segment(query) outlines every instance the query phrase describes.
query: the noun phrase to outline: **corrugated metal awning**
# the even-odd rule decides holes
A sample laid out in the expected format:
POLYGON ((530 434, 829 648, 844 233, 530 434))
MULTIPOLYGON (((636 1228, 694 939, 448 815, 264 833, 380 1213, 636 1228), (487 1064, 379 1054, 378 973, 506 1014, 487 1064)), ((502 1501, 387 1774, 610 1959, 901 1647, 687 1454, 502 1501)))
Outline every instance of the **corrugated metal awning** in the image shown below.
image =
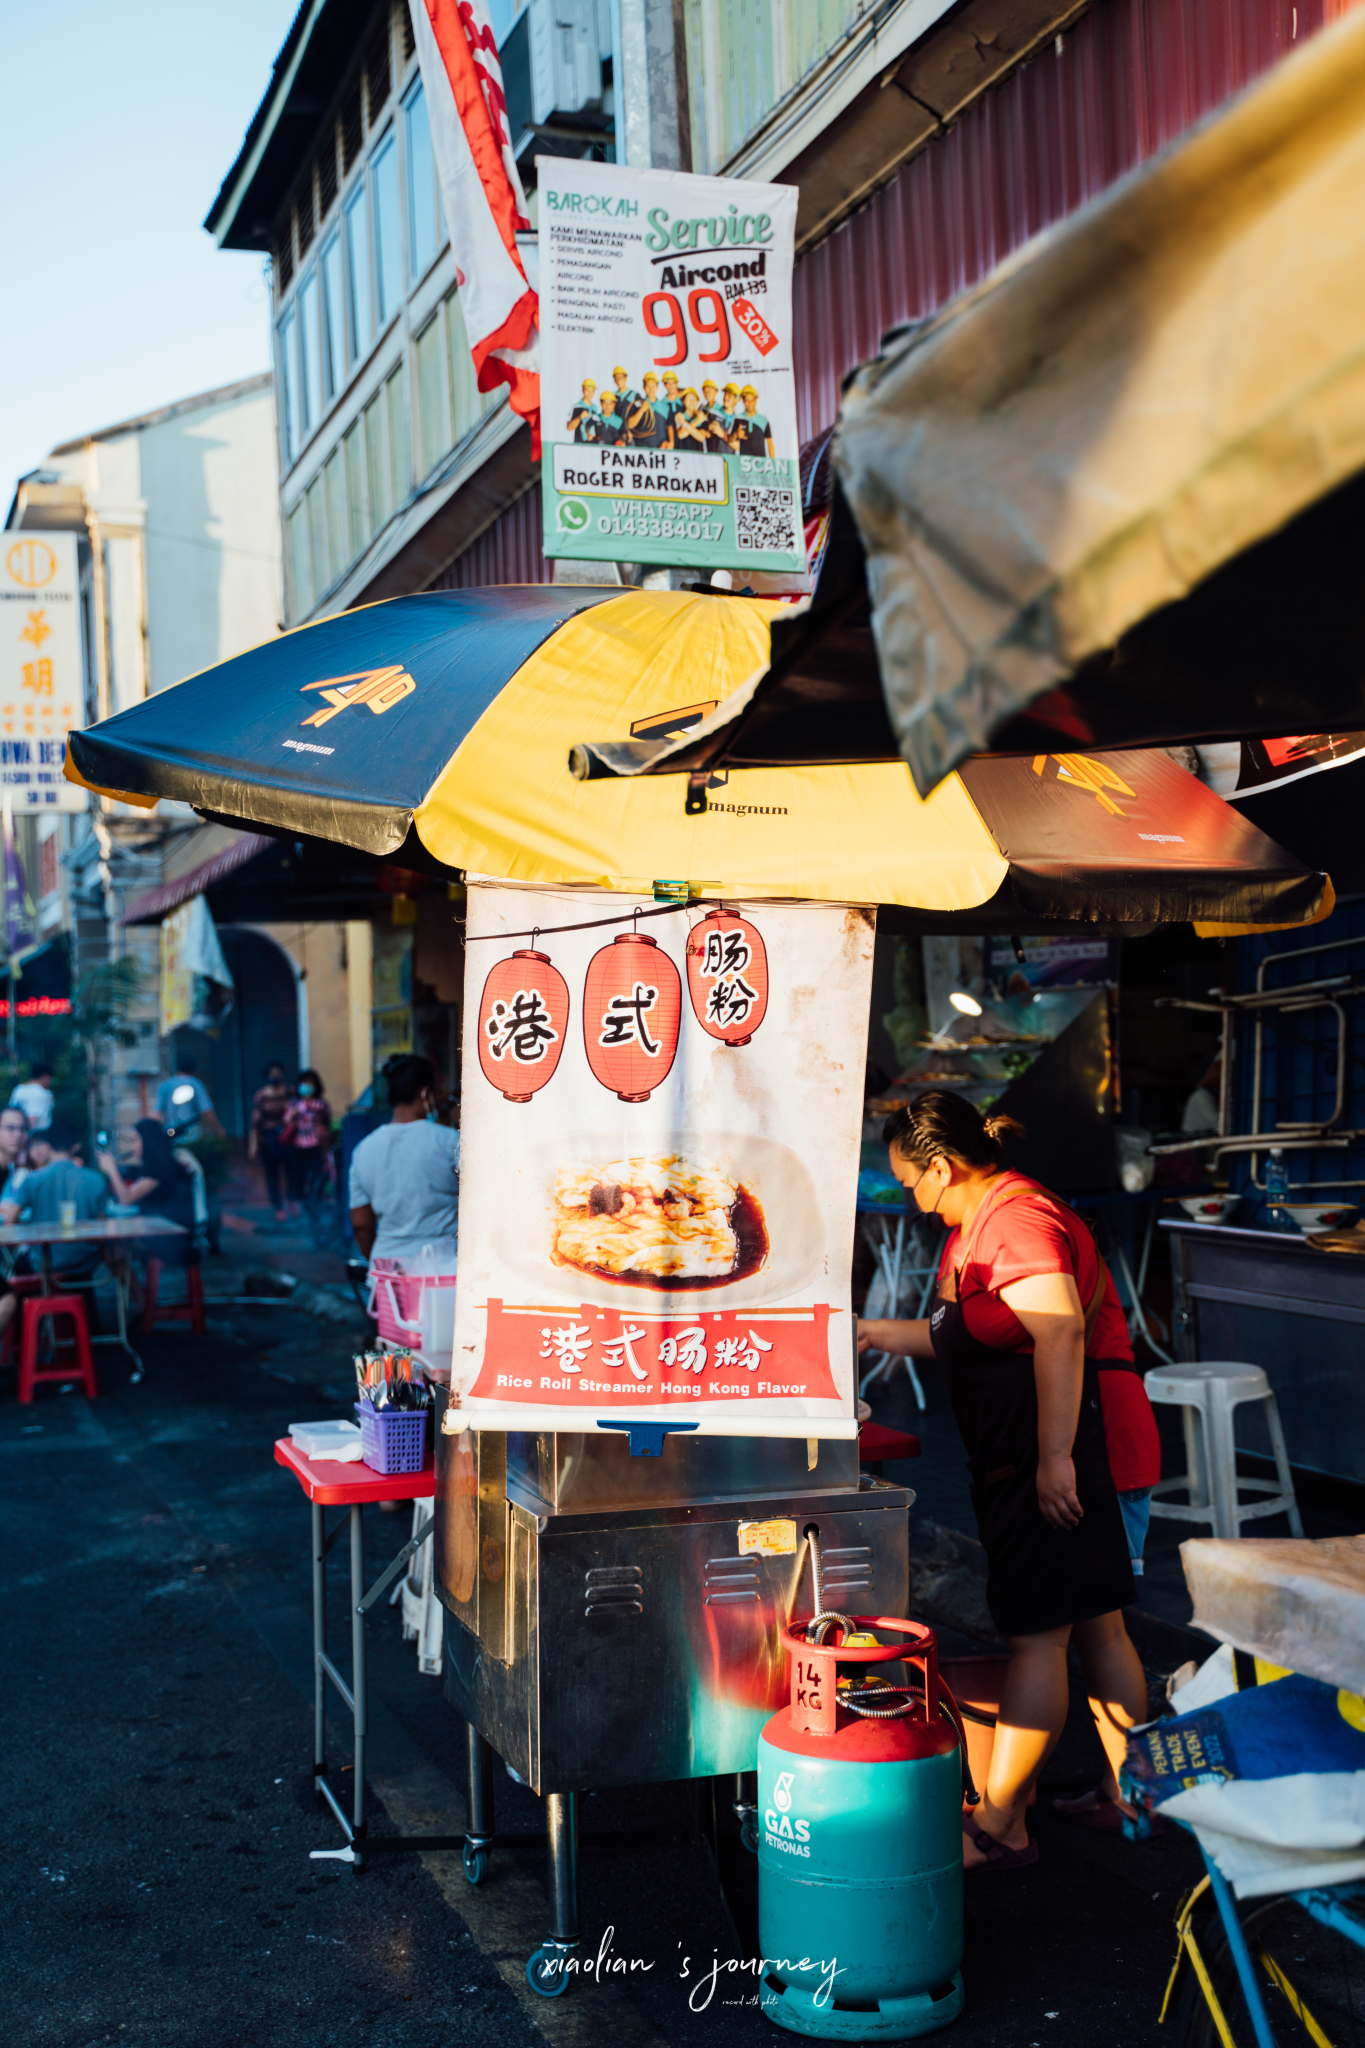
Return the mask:
POLYGON ((179 877, 132 899, 119 921, 124 926, 159 922, 171 912, 239 870, 275 843, 270 835, 244 833, 227 847, 179 877))

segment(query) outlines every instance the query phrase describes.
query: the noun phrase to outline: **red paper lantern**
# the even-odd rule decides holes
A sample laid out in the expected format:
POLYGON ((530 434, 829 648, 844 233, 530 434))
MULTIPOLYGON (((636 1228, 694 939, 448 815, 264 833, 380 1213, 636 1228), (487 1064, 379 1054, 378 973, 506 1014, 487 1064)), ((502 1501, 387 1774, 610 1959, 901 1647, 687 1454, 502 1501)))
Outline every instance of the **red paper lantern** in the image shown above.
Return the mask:
POLYGON ((769 982, 766 949, 760 933, 753 925, 730 911, 714 911, 693 928, 687 944, 688 990, 697 1020, 709 1034, 730 1046, 747 1045, 763 1021, 768 1001, 769 982))
POLYGON ((643 1102, 667 1077, 676 1054, 681 1012, 681 980, 675 965, 651 937, 634 933, 621 935, 594 955, 585 981, 583 1019, 586 1055, 596 1079, 626 1102, 643 1102))
POLYGON ((478 1023, 479 1060, 486 1079, 511 1102, 525 1103, 551 1079, 560 1060, 570 1019, 570 1000, 566 981, 544 953, 523 948, 497 964, 489 973, 481 998, 478 1023))

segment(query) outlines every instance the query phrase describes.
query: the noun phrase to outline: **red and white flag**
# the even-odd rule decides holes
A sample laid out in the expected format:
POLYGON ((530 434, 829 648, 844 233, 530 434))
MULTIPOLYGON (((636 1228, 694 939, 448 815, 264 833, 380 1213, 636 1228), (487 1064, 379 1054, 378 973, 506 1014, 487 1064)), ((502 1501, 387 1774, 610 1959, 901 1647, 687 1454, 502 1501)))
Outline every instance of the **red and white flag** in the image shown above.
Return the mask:
POLYGON ((529 227, 524 196, 511 145, 500 65, 486 0, 409 0, 435 155, 465 321, 480 391, 491 391, 504 381, 510 388, 510 405, 531 424, 534 458, 540 455, 539 411, 538 296, 528 281, 514 235, 529 227))

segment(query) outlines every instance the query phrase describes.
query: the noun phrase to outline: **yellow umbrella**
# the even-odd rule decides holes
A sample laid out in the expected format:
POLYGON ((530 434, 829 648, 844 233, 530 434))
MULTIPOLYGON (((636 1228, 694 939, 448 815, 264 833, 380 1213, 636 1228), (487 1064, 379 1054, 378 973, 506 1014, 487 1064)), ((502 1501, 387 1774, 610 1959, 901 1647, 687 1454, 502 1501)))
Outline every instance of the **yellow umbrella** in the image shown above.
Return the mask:
POLYGON ((972 764, 983 785, 976 797, 956 774, 922 801, 904 764, 755 769, 716 779, 704 811, 688 813, 681 778, 578 782, 568 769, 569 749, 585 738, 683 731, 768 663, 773 604, 722 595, 527 586, 401 598, 322 621, 233 659, 72 738, 69 775, 137 803, 177 797, 228 821, 293 830, 413 861, 425 854, 448 868, 539 884, 582 884, 635 893, 665 881, 708 896, 811 898, 894 905, 971 929, 1037 929, 1040 921, 1308 915, 1320 905, 1322 884, 1162 755, 1124 757, 1103 772, 1020 761, 972 764))

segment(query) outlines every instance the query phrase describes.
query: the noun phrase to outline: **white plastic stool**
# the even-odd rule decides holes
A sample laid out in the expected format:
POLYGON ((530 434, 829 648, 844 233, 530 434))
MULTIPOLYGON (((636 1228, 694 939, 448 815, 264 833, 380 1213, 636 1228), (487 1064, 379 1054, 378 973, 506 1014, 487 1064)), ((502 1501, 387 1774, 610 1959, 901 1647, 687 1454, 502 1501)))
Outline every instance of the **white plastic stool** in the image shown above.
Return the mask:
POLYGON ((1294 1537, 1304 1533, 1294 1490, 1276 1400, 1264 1371, 1257 1366, 1230 1362, 1202 1362, 1162 1366, 1145 1374, 1145 1386, 1151 1402, 1182 1407, 1187 1469, 1181 1476, 1162 1480, 1152 1493, 1151 1516, 1210 1524, 1216 1537, 1237 1538, 1245 1521, 1285 1513, 1294 1537), (1238 1406, 1257 1401, 1265 1403, 1265 1417, 1277 1474, 1275 1482, 1238 1476, 1236 1466, 1235 1416, 1238 1406), (1184 1488, 1189 1493, 1187 1505, 1160 1500, 1159 1495, 1184 1488), (1238 1493, 1262 1496, 1244 1505, 1238 1493))

